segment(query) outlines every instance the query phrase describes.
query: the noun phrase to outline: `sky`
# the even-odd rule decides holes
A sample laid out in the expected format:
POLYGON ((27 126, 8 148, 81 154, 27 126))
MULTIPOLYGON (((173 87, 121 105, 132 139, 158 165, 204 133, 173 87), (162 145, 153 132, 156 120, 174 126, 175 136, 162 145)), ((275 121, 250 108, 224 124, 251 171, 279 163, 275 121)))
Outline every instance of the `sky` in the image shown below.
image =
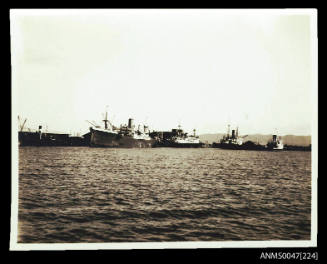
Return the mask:
POLYGON ((189 133, 195 128, 198 134, 213 133, 226 133, 228 123, 233 128, 239 127, 240 134, 279 134, 310 135, 315 114, 317 66, 314 59, 316 55, 315 11, 293 12, 289 10, 253 10, 159 9, 58 10, 39 10, 11 10, 11 48, 13 120, 17 120, 16 114, 27 121, 25 126, 34 129, 42 125, 50 130, 71 133, 86 133, 91 125, 86 120, 103 125, 103 112, 108 111, 109 120, 118 126, 127 123, 128 118, 133 118, 136 124, 147 124, 151 130, 170 130, 179 126, 189 133))

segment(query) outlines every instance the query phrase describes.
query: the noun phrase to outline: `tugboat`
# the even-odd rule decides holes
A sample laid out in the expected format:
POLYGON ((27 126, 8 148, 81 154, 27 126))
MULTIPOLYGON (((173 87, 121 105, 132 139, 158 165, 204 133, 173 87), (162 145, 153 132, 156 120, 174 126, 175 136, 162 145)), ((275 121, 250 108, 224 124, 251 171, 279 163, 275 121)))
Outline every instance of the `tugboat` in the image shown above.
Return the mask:
POLYGON ((272 140, 267 143, 267 149, 270 150, 283 150, 284 148, 284 146, 282 140, 279 138, 277 138, 277 135, 273 135, 272 138, 272 140))
POLYGON ((98 127, 100 126, 90 127, 90 147, 107 147, 130 148, 146 148, 151 147, 155 144, 155 140, 149 136, 149 131, 148 126, 143 125, 143 132, 139 125, 136 130, 132 117, 128 119, 128 125, 121 125, 119 128, 111 124, 108 119, 108 115, 106 110, 104 121, 104 128, 98 127))

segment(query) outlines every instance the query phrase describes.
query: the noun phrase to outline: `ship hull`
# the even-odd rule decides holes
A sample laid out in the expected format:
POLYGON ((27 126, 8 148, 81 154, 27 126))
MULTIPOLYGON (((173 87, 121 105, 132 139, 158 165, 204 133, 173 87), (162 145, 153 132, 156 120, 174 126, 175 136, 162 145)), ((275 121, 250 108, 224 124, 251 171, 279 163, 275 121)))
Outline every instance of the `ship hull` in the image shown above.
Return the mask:
POLYGON ((275 151, 280 151, 284 149, 283 145, 274 144, 272 143, 273 144, 268 144, 267 147, 268 150, 275 151))
POLYGON ((35 132, 18 132, 19 147, 20 146, 40 146, 41 144, 41 137, 39 133, 35 132))
POLYGON ((71 137, 67 134, 42 133, 38 132, 31 132, 19 131, 18 135, 19 145, 19 146, 23 147, 24 146, 83 146, 87 145, 87 143, 84 138, 80 137, 71 137))
POLYGON ((281 151, 285 149, 281 148, 267 148, 267 150, 274 151, 281 151))
POLYGON ((179 143, 166 141, 164 142, 158 142, 153 146, 156 147, 166 147, 183 148, 200 148, 204 146, 204 144, 202 143, 179 143))
POLYGON ((154 146, 155 142, 154 138, 149 140, 143 139, 136 139, 130 136, 119 135, 119 134, 103 131, 92 129, 91 131, 90 146, 93 147, 98 147, 119 148, 150 148, 154 146))
POLYGON ((235 150, 266 150, 265 146, 259 145, 241 145, 235 144, 217 143, 213 143, 212 146, 214 148, 228 149, 235 150))

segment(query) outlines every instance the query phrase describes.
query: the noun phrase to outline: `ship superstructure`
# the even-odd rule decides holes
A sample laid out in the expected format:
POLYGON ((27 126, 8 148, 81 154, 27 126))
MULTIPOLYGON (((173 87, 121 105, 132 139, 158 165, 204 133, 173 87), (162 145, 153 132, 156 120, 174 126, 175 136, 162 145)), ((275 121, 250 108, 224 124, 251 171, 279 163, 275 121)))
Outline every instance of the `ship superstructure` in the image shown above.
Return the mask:
POLYGON ((200 141, 199 136, 196 135, 196 131, 197 130, 193 129, 193 134, 189 135, 188 133, 183 131, 179 125, 178 129, 173 129, 170 131, 166 131, 158 132, 160 131, 153 132, 151 133, 151 137, 155 138, 157 142, 155 146, 158 147, 179 147, 183 148, 192 147, 192 148, 197 147, 201 147, 205 144, 200 141))
POLYGON ((273 135, 272 138, 272 140, 267 143, 267 149, 272 150, 283 150, 284 148, 283 141, 282 143, 281 137, 277 137, 277 135, 273 135))
POLYGON ((228 125, 228 129, 227 136, 226 134, 220 142, 221 144, 225 144, 242 145, 243 143, 243 138, 247 136, 239 137, 238 132, 238 128, 237 126, 236 130, 232 130, 232 134, 230 136, 230 125, 228 125))
POLYGON ((190 135, 182 130, 180 126, 179 127, 177 131, 176 136, 172 137, 171 142, 174 147, 199 147, 201 146, 201 142, 200 141, 199 136, 196 135, 196 131, 197 130, 193 129, 193 133, 194 134, 190 135))

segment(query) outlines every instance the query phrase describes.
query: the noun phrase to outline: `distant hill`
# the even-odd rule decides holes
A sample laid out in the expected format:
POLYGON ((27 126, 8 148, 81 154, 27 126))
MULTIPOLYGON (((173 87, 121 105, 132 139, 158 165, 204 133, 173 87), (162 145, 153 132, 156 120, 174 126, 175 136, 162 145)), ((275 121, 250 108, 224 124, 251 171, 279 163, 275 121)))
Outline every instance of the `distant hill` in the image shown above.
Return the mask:
MULTIPOLYGON (((300 136, 290 135, 286 135, 281 137, 283 141, 284 145, 305 146, 307 146, 311 144, 311 136, 300 136)), ((268 141, 272 139, 272 135, 252 134, 254 135, 249 135, 246 137, 244 137, 244 142, 249 141, 257 142, 262 145, 264 145, 268 143, 268 141)), ((226 134, 218 133, 216 134, 205 134, 199 135, 200 140, 203 142, 207 142, 211 145, 213 142, 217 142, 226 134)))
POLYGON ((210 144, 214 143, 212 142, 216 142, 218 141, 222 138, 224 134, 201 134, 200 136, 199 134, 200 141, 204 142, 208 142, 210 144))

